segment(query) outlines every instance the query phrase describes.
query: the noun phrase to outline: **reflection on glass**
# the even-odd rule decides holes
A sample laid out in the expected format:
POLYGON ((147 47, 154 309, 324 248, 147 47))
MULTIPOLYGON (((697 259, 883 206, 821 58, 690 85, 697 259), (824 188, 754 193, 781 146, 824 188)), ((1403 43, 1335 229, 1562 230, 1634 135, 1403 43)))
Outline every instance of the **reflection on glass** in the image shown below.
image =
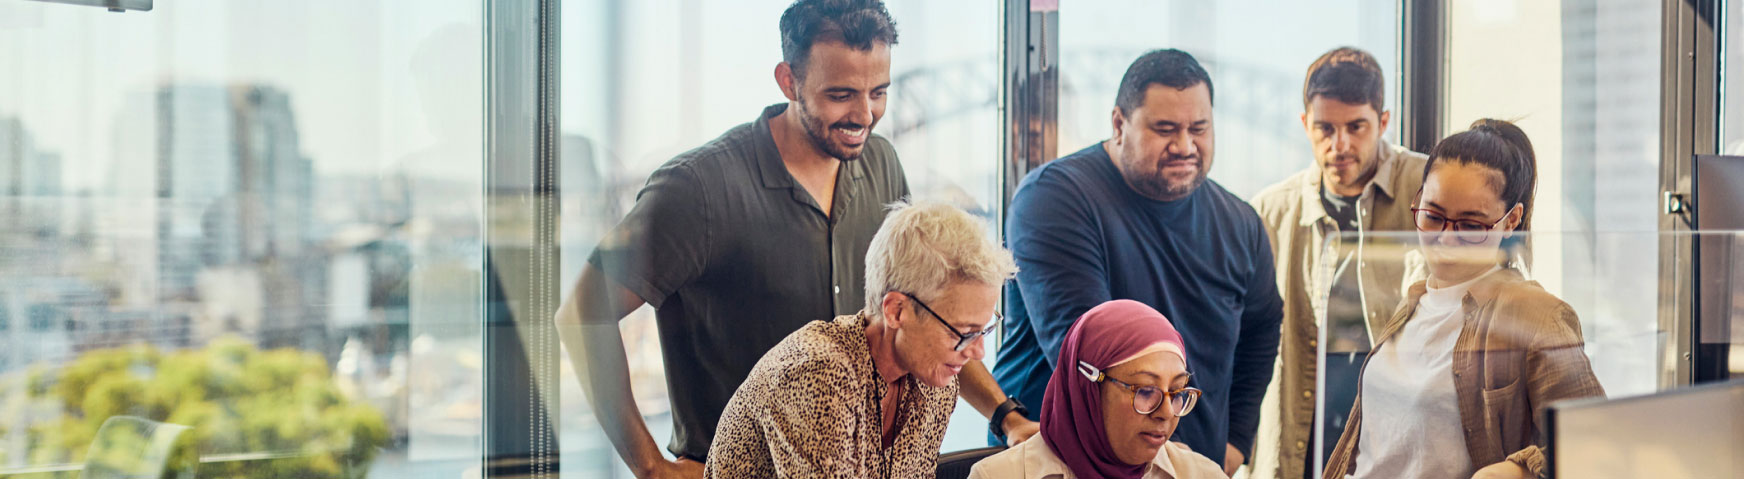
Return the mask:
POLYGON ((127 416, 184 428, 201 477, 419 477, 477 469, 482 395, 479 302, 482 105, 481 13, 476 1, 428 1, 411 11, 352 1, 201 1, 158 3, 152 11, 120 13, 31 2, 0 2, 0 129, 0 242, 6 245, 0 259, 0 474, 70 474, 123 443, 99 439, 104 422, 127 416))
POLYGON ((135 478, 193 479, 199 461, 188 426, 156 422, 132 416, 113 416, 106 420, 97 431, 84 461, 85 465, 79 476, 84 479, 135 478))

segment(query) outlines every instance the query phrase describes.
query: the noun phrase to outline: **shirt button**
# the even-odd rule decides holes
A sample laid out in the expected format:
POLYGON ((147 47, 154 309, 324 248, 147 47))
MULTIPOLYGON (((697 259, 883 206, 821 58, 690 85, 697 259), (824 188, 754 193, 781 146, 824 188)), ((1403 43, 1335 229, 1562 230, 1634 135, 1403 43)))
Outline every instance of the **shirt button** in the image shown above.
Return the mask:
POLYGON ((1316 348, 1317 346, 1317 340, 1311 339, 1310 339, 1307 345, 1311 348, 1316 348))
POLYGON ((837 285, 833 287, 834 291, 834 294, 839 295, 840 293, 840 289, 839 285, 837 285))
POLYGON ((1302 393, 1304 398, 1310 398, 1310 400, 1313 396, 1313 391, 1311 390, 1306 390, 1302 393))
POLYGON ((1307 444, 1303 441, 1296 441, 1296 446, 1298 450, 1305 450, 1307 444))

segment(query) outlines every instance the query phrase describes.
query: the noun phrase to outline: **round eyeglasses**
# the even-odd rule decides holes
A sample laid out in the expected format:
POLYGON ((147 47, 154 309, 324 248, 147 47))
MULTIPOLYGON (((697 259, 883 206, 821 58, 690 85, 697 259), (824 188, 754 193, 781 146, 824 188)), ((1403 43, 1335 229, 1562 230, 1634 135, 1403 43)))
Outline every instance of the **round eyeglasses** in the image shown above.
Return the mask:
POLYGON ((1512 213, 1512 208, 1499 219, 1488 224, 1473 220, 1457 220, 1451 219, 1439 211, 1413 207, 1414 222, 1417 229, 1423 232, 1442 234, 1450 230, 1456 234, 1455 238, 1459 243, 1469 245, 1483 244, 1489 236, 1485 235, 1508 218, 1508 213, 1512 213))
POLYGON ((1177 417, 1185 417, 1195 406, 1197 401, 1202 394, 1201 390, 1191 387, 1187 387, 1169 392, 1154 386, 1137 386, 1116 379, 1084 361, 1078 361, 1078 371, 1094 383, 1109 382, 1133 393, 1133 406, 1136 413, 1148 415, 1157 411, 1166 400, 1170 405, 1171 413, 1177 417))
POLYGON ((912 294, 902 293, 934 317, 952 333, 958 337, 958 341, 953 347, 953 351, 963 351, 971 341, 989 334, 993 331, 992 326, 1001 322, 1003 316, 995 310, 991 321, 981 330, 968 333, 961 333, 952 325, 945 320, 941 316, 912 294))

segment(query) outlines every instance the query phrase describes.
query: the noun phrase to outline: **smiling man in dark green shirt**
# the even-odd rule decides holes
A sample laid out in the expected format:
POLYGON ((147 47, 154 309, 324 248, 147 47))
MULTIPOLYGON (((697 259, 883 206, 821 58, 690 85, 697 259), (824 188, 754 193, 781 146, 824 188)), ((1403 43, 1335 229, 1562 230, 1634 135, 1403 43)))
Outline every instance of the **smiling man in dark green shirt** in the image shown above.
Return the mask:
POLYGON ((606 434, 637 477, 699 477, 722 410, 759 359, 773 346, 809 321, 856 313, 863 305, 863 259, 888 206, 909 194, 906 179, 890 142, 870 132, 884 111, 889 83, 890 47, 896 43, 896 29, 882 3, 875 0, 797 1, 783 14, 780 24, 784 61, 775 68, 775 81, 790 102, 767 107, 755 119, 671 160, 651 175, 632 210, 597 247, 557 319, 558 329, 606 434), (655 307, 675 425, 669 449, 679 460, 664 460, 647 429, 630 392, 623 342, 615 323, 643 304, 655 307))

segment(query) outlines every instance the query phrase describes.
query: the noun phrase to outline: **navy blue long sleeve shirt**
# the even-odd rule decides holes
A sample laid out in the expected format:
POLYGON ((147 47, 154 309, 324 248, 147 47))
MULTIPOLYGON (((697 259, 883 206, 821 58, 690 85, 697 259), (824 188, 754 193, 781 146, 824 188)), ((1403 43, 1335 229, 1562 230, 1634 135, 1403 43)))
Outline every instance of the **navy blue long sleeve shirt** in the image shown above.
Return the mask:
POLYGON ((1252 207, 1210 179, 1184 199, 1164 203, 1141 195, 1127 185, 1100 142, 1034 170, 1021 183, 1012 202, 1007 223, 1007 242, 1020 267, 1017 280, 1007 286, 1004 343, 992 373, 1003 390, 1038 413, 1064 337, 1077 318, 1094 306, 1113 299, 1139 300, 1167 316, 1184 338, 1191 385, 1205 391, 1196 408, 1181 421, 1173 438, 1222 465, 1228 443, 1251 458, 1260 408, 1278 350, 1282 303, 1275 284, 1273 257, 1263 223, 1252 207))

